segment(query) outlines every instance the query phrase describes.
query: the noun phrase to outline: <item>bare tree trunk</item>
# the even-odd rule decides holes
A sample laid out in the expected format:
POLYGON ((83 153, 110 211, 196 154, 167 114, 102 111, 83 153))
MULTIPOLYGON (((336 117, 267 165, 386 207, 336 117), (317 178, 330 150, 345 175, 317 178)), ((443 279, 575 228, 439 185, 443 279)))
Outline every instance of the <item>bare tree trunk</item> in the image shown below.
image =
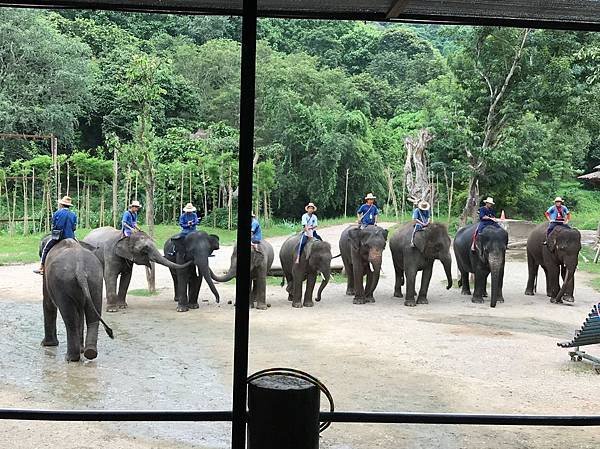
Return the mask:
POLYGON ((11 221, 12 221, 11 231, 10 236, 14 235, 15 229, 14 229, 16 217, 16 210, 17 190, 17 184, 16 179, 13 186, 13 194, 12 213, 12 217, 11 221))
POLYGON ((426 147, 433 137, 427 129, 421 129, 415 138, 411 137, 405 138, 406 157, 404 169, 404 174, 405 184, 408 191, 408 200, 414 203, 431 198, 432 185, 430 181, 427 163, 426 147))
POLYGON ((181 174, 180 193, 180 211, 182 211, 183 207, 184 186, 184 182, 185 168, 186 167, 182 166, 181 174))
POLYGON ((264 219, 267 223, 269 221, 270 217, 269 218, 268 203, 268 194, 266 189, 263 189, 263 203, 264 219))
POLYGON ((99 227, 103 227, 104 225, 105 202, 105 196, 104 185, 102 181, 100 182, 102 182, 100 190, 100 212, 99 223, 99 227))
POLYGON ((28 205, 29 201, 28 194, 29 190, 28 189, 27 177, 24 175, 22 179, 23 191, 23 229, 23 234, 26 235, 29 233, 29 228, 28 205))
POLYGON ((85 210, 86 208, 85 221, 85 227, 89 229, 90 211, 90 189, 89 178, 90 177, 86 176, 85 183, 86 198, 85 201, 86 205, 85 210))
POLYGON ((80 214, 81 212, 82 207, 81 206, 80 187, 80 171, 79 167, 77 167, 76 174, 77 194, 77 207, 81 208, 80 209, 80 214))
POLYGON ((68 159, 66 161, 66 185, 67 183, 66 191, 66 195, 69 196, 70 196, 70 165, 68 159))
POLYGON ((9 235, 12 236, 13 234, 13 225, 11 219, 11 214, 10 199, 7 180, 5 176, 4 179, 4 185, 5 189, 6 201, 8 217, 8 221, 9 235))
POLYGON ((208 213, 207 198, 207 192, 206 181, 204 167, 202 164, 202 180, 203 186, 204 206, 204 216, 206 217, 208 213))
POLYGON ((228 181, 228 196, 227 200, 228 214, 228 229, 232 229, 232 180, 231 165, 229 166, 228 181))
POLYGON ((45 215, 46 219, 45 226, 45 231, 46 233, 50 232, 50 220, 53 212, 51 200, 51 188, 49 184, 48 183, 46 190, 46 213, 45 215))
POLYGON ((117 221, 118 199, 118 150, 115 145, 114 150, 113 159, 113 169, 112 192, 112 213, 113 227, 117 228, 117 221))
POLYGON ((467 222, 468 217, 472 218, 473 222, 477 222, 477 213, 479 202, 479 181, 477 175, 474 174, 470 177, 469 182, 468 193, 466 203, 460 218, 459 222, 460 226, 464 226, 467 222))
POLYGON ((192 196, 193 198, 192 191, 192 168, 190 164, 189 171, 189 202, 192 203, 192 196))
POLYGON ((348 216, 347 215, 348 192, 349 168, 346 169, 345 184, 345 191, 344 210, 344 217, 348 216))

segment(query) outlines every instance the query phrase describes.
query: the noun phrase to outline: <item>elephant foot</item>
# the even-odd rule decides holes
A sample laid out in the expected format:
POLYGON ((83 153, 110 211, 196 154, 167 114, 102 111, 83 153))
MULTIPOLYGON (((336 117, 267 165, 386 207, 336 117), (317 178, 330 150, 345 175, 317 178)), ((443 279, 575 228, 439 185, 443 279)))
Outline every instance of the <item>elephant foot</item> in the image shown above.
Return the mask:
POLYGON ((487 298, 488 296, 488 295, 487 291, 484 291, 484 293, 482 295, 483 298, 487 298))
POLYGON ((504 303, 505 301, 503 297, 498 297, 496 301, 498 303, 504 303))
POLYGON ((268 304, 264 303, 259 303, 256 305, 256 309, 261 310, 267 310, 269 306, 268 304))
POLYGON ((58 346, 59 344, 59 343, 58 339, 50 339, 44 338, 41 342, 41 346, 47 347, 58 346))
POLYGON ((199 308, 199 304, 197 303, 190 303, 188 307, 190 308, 188 309, 197 309, 199 308))
POLYGON ((551 303, 558 304, 562 304, 563 302, 564 301, 560 298, 556 298, 552 297, 550 300, 551 303))
POLYGON ((417 304, 414 299, 411 300, 407 299, 404 301, 404 305, 408 307, 416 307, 417 304))
POLYGON ((292 302, 292 307, 295 308, 302 308, 303 306, 301 302, 292 302))
POLYGON ((473 293, 469 290, 461 290, 461 294, 464 295, 471 296, 472 294, 473 293))
POLYGON ((564 295, 562 298, 563 301, 573 303, 574 301, 574 297, 571 295, 564 295))
POLYGON ((534 296, 534 292, 531 290, 527 290, 523 293, 527 296, 534 296))
POLYGON ((177 297, 174 297, 173 300, 174 302, 178 302, 179 301, 177 297))
POLYGON ((355 297, 353 301, 353 304, 365 304, 365 298, 363 297, 355 297))
POLYGON ((350 296, 354 296, 356 293, 354 289, 352 289, 348 288, 346 291, 346 295, 350 296))
POLYGON ((426 297, 419 297, 417 300, 417 304, 428 304, 428 301, 426 297))
POLYGON ((478 297, 480 296, 475 297, 475 295, 472 299, 473 304, 474 303, 478 303, 480 304, 484 302, 483 297, 478 297))
POLYGON ((86 347, 83 353, 86 358, 86 359, 91 360, 95 359, 97 356, 98 355, 97 348, 92 346, 88 346, 90 347, 86 347))
POLYGON ((66 353, 65 360, 68 362, 79 362, 81 357, 79 353, 73 354, 66 353))
POLYGON ((176 312, 185 312, 189 311, 189 307, 186 305, 178 305, 176 310, 178 311, 176 312))
POLYGON ((255 303, 254 301, 250 301, 250 304, 249 305, 251 309, 254 309, 255 307, 255 303))
POLYGON ((293 300, 293 296, 290 294, 288 297, 288 301, 292 302, 293 300))
POLYGON ((303 304, 304 307, 314 307, 314 303, 311 301, 305 301, 303 304))
POLYGON ((125 302, 119 302, 115 305, 117 305, 117 308, 123 310, 121 309, 126 309, 128 308, 128 304, 125 302))
POLYGON ((106 308, 106 312, 112 313, 114 312, 118 312, 119 309, 117 305, 115 304, 107 304, 106 308))
POLYGON ((395 291, 393 296, 397 298, 403 298, 403 295, 401 291, 395 291))
POLYGON ((373 296, 367 296, 365 302, 368 303, 375 303, 375 300, 373 296))

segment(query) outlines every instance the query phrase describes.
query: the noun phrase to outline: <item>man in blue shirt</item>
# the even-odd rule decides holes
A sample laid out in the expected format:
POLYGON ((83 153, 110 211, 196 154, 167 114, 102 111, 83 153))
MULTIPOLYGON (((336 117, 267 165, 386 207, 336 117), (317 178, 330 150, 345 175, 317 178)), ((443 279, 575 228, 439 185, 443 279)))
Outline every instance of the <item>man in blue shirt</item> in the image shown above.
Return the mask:
POLYGON ((427 227, 430 221, 430 204, 426 201, 420 201, 417 208, 415 208, 412 215, 414 227, 413 232, 411 238, 411 247, 415 247, 414 243, 414 239, 415 233, 422 230, 427 227))
POLYGON ((499 227, 496 216, 495 210, 493 208, 494 204, 493 198, 489 197, 484 201, 484 206, 479 209, 479 220, 480 220, 472 239, 471 251, 475 252, 476 239, 480 232, 487 226, 494 226, 499 227))
POLYGON ((361 205, 357 211, 358 224, 363 228, 369 225, 376 225, 377 223, 379 211, 377 207, 374 203, 376 197, 372 193, 368 193, 365 198, 365 204, 361 205))
POLYGON ((262 234, 261 227, 259 222, 256 218, 256 214, 252 213, 251 230, 251 240, 252 246, 253 244, 256 250, 256 245, 260 244, 262 240, 262 234))
POLYGON ((128 209, 123 213, 122 220, 122 233, 125 237, 129 237, 133 232, 141 230, 140 229, 137 224, 138 211, 142 207, 138 200, 133 200, 128 209))
POLYGON ((200 220, 196 213, 196 209, 191 203, 187 203, 183 210, 183 212, 179 218, 179 223, 182 229, 180 234, 183 238, 188 234, 196 231, 197 226, 200 222, 200 220))
POLYGON ((305 208, 306 213, 302 217, 302 235, 299 244, 296 258, 295 263, 299 263, 299 259, 302 252, 308 240, 314 238, 318 240, 322 240, 320 236, 317 234, 316 230, 318 226, 318 221, 317 217, 314 213, 317 209, 313 202, 309 202, 305 208))
POLYGON ((44 274, 44 267, 47 256, 52 247, 61 240, 69 238, 75 239, 75 232, 77 225, 77 215, 69 209, 72 207, 72 200, 69 196, 65 196, 60 200, 58 201, 59 207, 52 217, 52 235, 42 250, 41 263, 40 268, 34 271, 39 274, 44 274))
MULTIPOLYGON (((563 205, 563 199, 560 197, 556 197, 554 201, 554 205, 549 208, 545 213, 546 218, 550 222, 547 229, 546 235, 546 239, 547 239, 556 226, 562 226, 569 227, 568 224, 571 218, 571 214, 567 207, 563 205)), ((548 243, 545 240, 544 244, 548 243)))

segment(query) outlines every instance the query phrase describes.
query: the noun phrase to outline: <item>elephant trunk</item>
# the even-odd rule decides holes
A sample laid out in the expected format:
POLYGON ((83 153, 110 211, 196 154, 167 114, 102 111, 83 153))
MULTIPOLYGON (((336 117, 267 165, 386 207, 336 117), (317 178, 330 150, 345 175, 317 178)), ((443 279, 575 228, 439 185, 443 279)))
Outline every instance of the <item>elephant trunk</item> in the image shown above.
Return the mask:
POLYGON ((319 302, 321 301, 321 296, 324 289, 330 281, 331 273, 330 269, 326 269, 321 272, 322 274, 322 281, 319 287, 317 294, 316 301, 319 302))
POLYGON ((564 280, 562 285, 557 295, 553 298, 552 297, 552 302, 556 302, 562 298, 564 294, 567 287, 572 280, 574 276, 575 272, 575 267, 568 266, 567 268, 565 280, 564 280))
POLYGON ((176 263, 172 262, 160 254, 159 250, 155 250, 150 254, 149 259, 151 261, 167 267, 171 269, 182 269, 188 267, 193 262, 189 261, 180 265, 176 263))
POLYGON ((220 303, 220 296, 214 284, 212 277, 214 275, 208 266, 208 263, 204 264, 196 264, 198 268, 199 272, 206 281, 211 291, 215 297, 216 303, 220 303))
POLYGON ((453 279, 451 270, 452 260, 450 254, 449 254, 442 259, 440 259, 443 265, 447 279, 447 284, 446 289, 448 290, 452 288, 453 283, 453 279))
POLYGON ((227 282, 231 280, 236 276, 237 268, 235 261, 232 259, 229 270, 224 275, 220 275, 220 276, 215 274, 211 271, 210 273, 213 280, 219 282, 227 282))
POLYGON ((491 279, 491 294, 490 307, 496 307, 497 302, 500 297, 502 273, 503 269, 504 260, 500 257, 496 258, 490 258, 489 265, 490 269, 491 279))

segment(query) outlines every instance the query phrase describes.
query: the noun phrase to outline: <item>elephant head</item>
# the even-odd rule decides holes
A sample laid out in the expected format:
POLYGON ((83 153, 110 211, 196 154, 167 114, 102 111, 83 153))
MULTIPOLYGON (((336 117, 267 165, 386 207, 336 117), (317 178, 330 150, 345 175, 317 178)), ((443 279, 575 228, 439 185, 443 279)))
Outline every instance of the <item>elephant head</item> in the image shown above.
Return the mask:
POLYGON ((566 270, 564 281, 559 293, 553 299, 561 299, 568 285, 573 279, 578 263, 578 258, 581 247, 581 234, 577 229, 569 228, 562 226, 557 226, 552 232, 548 240, 548 249, 558 261, 566 270))
POLYGON ((116 244, 115 249, 115 253, 120 257, 136 264, 150 267, 151 261, 160 264, 172 269, 181 269, 186 267, 191 263, 186 263, 181 265, 172 262, 167 259, 160 253, 151 237, 145 233, 141 231, 133 233, 131 236, 121 238, 116 244))
POLYGON ((316 300, 317 302, 321 301, 321 296, 324 289, 330 280, 331 274, 331 262, 332 258, 331 245, 327 242, 316 240, 314 240, 305 246, 305 255, 309 269, 314 272, 322 274, 322 281, 318 290, 316 300))
MULTIPOLYGON (((237 268, 237 244, 235 244, 233 248, 229 269, 225 274, 220 276, 215 274, 211 272, 212 279, 218 282, 227 282, 231 280, 236 276, 237 268)), ((253 245, 251 252, 251 271, 260 266, 264 264, 265 259, 267 256, 264 252, 256 251, 253 245)))
POLYGON ((490 306, 495 307, 500 295, 503 280, 505 260, 505 253, 508 246, 508 234, 503 228, 492 226, 487 226, 479 235, 477 240, 476 247, 477 256, 481 262, 489 267, 491 278, 491 286, 492 288, 490 306))
POLYGON ((377 285, 379 279, 382 263, 382 254, 387 242, 388 231, 376 225, 374 226, 368 226, 364 228, 356 227, 349 230, 348 235, 349 236, 353 252, 357 251, 360 255, 362 261, 368 263, 369 270, 374 273, 374 285, 377 285))
POLYGON ((416 247, 423 255, 427 260, 441 260, 447 277, 447 289, 451 289, 453 281, 451 269, 452 259, 450 253, 451 240, 448 234, 447 228, 444 224, 438 223, 432 223, 421 231, 415 233, 414 239, 414 243, 416 247))

